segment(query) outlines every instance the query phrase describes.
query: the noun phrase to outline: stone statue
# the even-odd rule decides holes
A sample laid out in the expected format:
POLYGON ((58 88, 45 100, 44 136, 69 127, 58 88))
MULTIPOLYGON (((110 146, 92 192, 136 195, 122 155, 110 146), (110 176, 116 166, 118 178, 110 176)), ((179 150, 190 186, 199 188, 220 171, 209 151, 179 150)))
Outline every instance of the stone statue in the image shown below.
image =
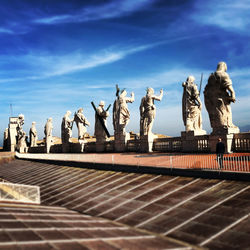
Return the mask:
POLYGON ((36 124, 36 122, 32 122, 32 127, 31 127, 29 132, 30 140, 30 146, 33 147, 37 146, 37 131, 35 126, 36 124))
POLYGON ((202 104, 200 98, 200 94, 198 90, 197 85, 194 83, 195 79, 193 76, 189 76, 186 81, 182 83, 183 89, 182 105, 183 121, 186 128, 186 132, 193 131, 202 131, 202 121, 201 112, 202 104))
POLYGON ((86 126, 90 126, 90 124, 86 118, 83 113, 83 108, 79 108, 77 112, 74 116, 74 120, 77 126, 78 130, 78 140, 84 140, 86 132, 87 132, 87 130, 86 126))
POLYGON ((17 148, 21 154, 22 153, 27 152, 27 143, 26 141, 27 137, 25 131, 22 130, 18 135, 18 139, 17 148))
POLYGON ((20 152, 26 152, 27 148, 27 144, 26 139, 27 139, 25 131, 24 131, 22 126, 24 125, 24 116, 23 114, 19 114, 17 122, 17 148, 19 151, 20 152))
POLYGON ((61 136, 62 144, 65 143, 69 143, 70 141, 71 136, 72 138, 72 131, 73 121, 74 120, 70 119, 71 111, 67 111, 62 120, 61 127, 61 136))
POLYGON ((8 150, 9 144, 9 130, 7 127, 4 132, 3 145, 3 150, 6 151, 8 150))
POLYGON ((109 112, 106 110, 104 110, 105 103, 104 101, 100 101, 98 108, 96 108, 95 121, 95 133, 94 133, 96 137, 96 142, 103 142, 108 140, 108 137, 99 119, 100 118, 103 120, 105 126, 106 124, 106 120, 109 115, 109 112), (99 118, 98 117, 99 115, 99 118))
POLYGON ((115 133, 116 134, 124 134, 126 133, 125 130, 126 125, 129 123, 130 117, 130 113, 128 109, 127 103, 131 103, 134 102, 134 94, 132 91, 131 96, 132 97, 126 97, 127 93, 125 89, 123 90, 122 90, 120 94, 118 92, 117 94, 117 98, 114 103, 113 108, 113 125, 115 133))
POLYGON ((16 127, 17 131, 17 143, 19 139, 19 136, 21 139, 23 132, 24 132, 22 127, 24 124, 24 116, 23 114, 19 114, 17 121, 17 129, 16 127))
POLYGON ((48 153, 50 152, 50 148, 52 144, 53 146, 53 142, 52 131, 53 129, 52 118, 48 118, 44 128, 45 138, 45 142, 46 152, 48 153))
POLYGON ((235 102, 235 94, 234 90, 232 86, 232 82, 229 76, 226 72, 227 70, 227 66, 225 62, 219 62, 216 71, 209 76, 208 82, 206 86, 204 91, 205 105, 208 112, 209 113, 210 123, 213 130, 213 134, 221 133, 221 132, 229 129, 237 133, 239 132, 239 128, 234 125, 232 121, 232 114, 230 106, 231 102, 235 102))
POLYGON ((154 104, 155 99, 156 100, 160 102, 163 96, 163 92, 162 88, 160 91, 160 95, 158 96, 154 95, 154 89, 152 88, 147 88, 147 94, 141 99, 140 110, 140 136, 147 135, 151 136, 153 133, 152 134, 152 129, 156 113, 156 108, 154 104))

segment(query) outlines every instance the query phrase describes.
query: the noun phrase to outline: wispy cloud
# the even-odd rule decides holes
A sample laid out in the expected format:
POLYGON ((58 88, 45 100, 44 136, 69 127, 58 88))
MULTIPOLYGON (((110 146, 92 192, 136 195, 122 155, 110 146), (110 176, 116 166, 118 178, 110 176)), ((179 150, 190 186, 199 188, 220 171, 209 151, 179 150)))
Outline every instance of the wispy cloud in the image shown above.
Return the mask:
MULTIPOLYGON (((60 56, 53 56, 45 54, 39 55, 41 54, 31 53, 21 56, 17 58, 11 56, 12 63, 17 62, 22 65, 26 66, 26 71, 30 72, 30 71, 34 72, 34 75, 27 75, 23 77, 3 78, 0 81, 1 82, 9 82, 25 80, 36 80, 73 73, 78 71, 85 70, 101 66, 102 65, 109 64, 121 60, 130 55, 158 46, 163 43, 153 43, 149 44, 120 49, 108 48, 100 51, 93 54, 86 54, 81 51, 76 52, 72 52, 71 54, 60 56)), ((7 62, 3 60, 0 60, 0 65, 7 62)))
POLYGON ((92 54, 87 54, 82 51, 73 52, 69 54, 63 55, 53 55, 45 53, 37 53, 31 52, 28 54, 17 57, 9 57, 5 58, 0 57, 0 67, 4 68, 3 67, 5 63, 9 63, 9 59, 13 63, 18 63, 20 67, 24 66, 25 72, 22 72, 23 77, 20 77, 17 75, 12 78, 7 78, 1 77, 0 82, 10 82, 26 80, 36 80, 43 79, 56 76, 60 76, 74 73, 79 71, 91 69, 97 67, 104 65, 113 63, 122 60, 131 55, 154 48, 159 46, 173 43, 184 40, 195 39, 201 36, 206 36, 210 34, 203 34, 199 35, 185 36, 172 38, 157 42, 147 44, 137 45, 127 45, 126 47, 120 48, 116 46, 109 47, 96 52, 92 54), (28 76, 29 72, 33 72, 33 75, 29 75, 28 76))
POLYGON ((0 33, 10 34, 14 34, 15 32, 14 33, 11 29, 0 27, 0 33))
POLYGON ((96 6, 90 6, 83 8, 80 12, 71 14, 67 14, 57 15, 47 17, 39 18, 34 20, 35 23, 46 24, 72 23, 86 22, 91 21, 105 19, 115 18, 128 15, 140 9, 153 3, 156 0, 136 0, 138 1, 130 0, 125 0, 121 1, 117 0, 113 0, 105 4, 96 6))
POLYGON ((210 25, 214 25, 227 30, 244 31, 249 33, 250 19, 250 0, 243 0, 239 1, 231 0, 223 0, 219 1, 215 0, 207 1, 202 1, 200 0, 196 2, 195 8, 196 6, 195 11, 196 12, 192 13, 192 18, 196 20, 199 23, 210 25))

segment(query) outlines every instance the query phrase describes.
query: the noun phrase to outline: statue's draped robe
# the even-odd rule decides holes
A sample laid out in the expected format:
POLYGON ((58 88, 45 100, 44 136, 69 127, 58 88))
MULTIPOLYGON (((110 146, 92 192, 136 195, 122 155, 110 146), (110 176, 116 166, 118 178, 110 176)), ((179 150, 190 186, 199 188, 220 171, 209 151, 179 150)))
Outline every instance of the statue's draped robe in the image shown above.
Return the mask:
POLYGON ((74 117, 74 122, 75 120, 78 130, 78 139, 84 139, 85 133, 86 135, 87 130, 86 126, 89 126, 90 124, 87 120, 85 116, 81 113, 79 112, 77 113, 76 113, 74 117))
POLYGON ((187 131, 201 130, 202 128, 202 122, 201 111, 199 107, 199 103, 200 101, 199 96, 199 92, 196 84, 192 83, 187 83, 186 81, 183 85, 184 89, 183 92, 182 103, 182 107, 183 121, 187 131))
POLYGON ((227 91, 228 87, 232 86, 232 82, 229 76, 226 72, 222 71, 217 71, 211 74, 206 85, 204 93, 205 103, 206 108, 209 114, 210 122, 211 126, 214 130, 222 128, 234 127, 232 120, 232 114, 231 110, 230 103, 231 98, 229 92, 227 91))
POLYGON ((106 141, 108 137, 107 136, 105 131, 98 117, 99 116, 101 120, 102 118, 104 123, 106 126, 106 120, 108 116, 108 112, 104 110, 101 106, 98 106, 97 110, 96 108, 95 121, 95 134, 97 142, 98 141, 106 141))

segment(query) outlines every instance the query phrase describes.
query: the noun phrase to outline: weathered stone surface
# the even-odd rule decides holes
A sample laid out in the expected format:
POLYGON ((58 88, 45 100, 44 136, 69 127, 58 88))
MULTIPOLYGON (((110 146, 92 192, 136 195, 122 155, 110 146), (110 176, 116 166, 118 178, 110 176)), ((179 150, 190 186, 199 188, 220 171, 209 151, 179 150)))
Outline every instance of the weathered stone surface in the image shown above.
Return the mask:
POLYGON ((105 127, 106 125, 106 120, 109 115, 109 112, 104 109, 105 103, 104 101, 100 101, 99 105, 96 110, 95 119, 95 133, 94 133, 96 137, 96 142, 98 143, 102 143, 108 140, 108 137, 100 121, 100 119, 102 119, 104 123, 105 127))
POLYGON ((76 123, 78 130, 78 137, 79 143, 82 143, 79 141, 83 140, 84 140, 87 130, 86 126, 90 126, 90 124, 86 118, 83 113, 83 108, 79 108, 77 112, 75 113, 74 118, 74 122, 76 123))
POLYGON ((232 113, 230 103, 236 101, 235 96, 235 92, 232 85, 232 82, 229 76, 226 72, 227 70, 227 66, 225 62, 219 62, 216 71, 209 76, 208 82, 206 86, 204 91, 205 105, 209 115, 211 127, 212 127, 213 131, 212 133, 215 135, 228 133, 227 129, 232 129, 231 133, 239 133, 239 128, 233 124, 232 119, 232 113))
POLYGON ((30 147, 34 147, 37 146, 37 138, 38 140, 36 125, 35 127, 36 123, 37 122, 32 122, 32 127, 31 127, 29 132, 30 140, 30 147))
POLYGON ((156 108, 154 104, 155 99, 156 100, 160 102, 163 96, 163 91, 161 88, 159 96, 154 95, 154 90, 153 88, 149 88, 148 87, 146 96, 145 96, 141 99, 140 110, 140 151, 143 152, 152 152, 153 144, 153 140, 158 137, 152 133, 152 129, 156 113, 156 108))
POLYGON ((156 106, 154 105, 154 101, 156 100, 160 102, 163 96, 163 92, 162 88, 160 91, 160 95, 158 96, 154 95, 154 90, 153 88, 149 88, 148 87, 146 96, 145 96, 141 99, 140 110, 140 136, 153 134, 152 133, 152 129, 156 113, 156 106))
POLYGON ((117 97, 113 105, 113 125, 114 129, 115 147, 115 151, 120 152, 125 151, 126 149, 127 140, 131 139, 129 133, 126 133, 125 126, 129 123, 130 117, 130 112, 129 112, 127 103, 131 103, 134 102, 134 94, 132 91, 131 96, 132 97, 126 97, 127 93, 125 89, 123 89, 120 94, 118 86, 117 85, 117 90, 116 95, 117 97))
POLYGON ((17 121, 17 128, 16 126, 17 134, 17 150, 21 153, 27 152, 27 145, 26 141, 27 137, 25 131, 24 131, 22 126, 24 125, 24 116, 23 114, 19 114, 17 121))
POLYGON ((183 120, 186 130, 186 132, 193 131, 198 135, 202 135, 207 133, 202 128, 202 117, 201 115, 202 103, 200 99, 200 94, 198 90, 197 85, 194 83, 195 79, 193 76, 189 76, 186 81, 182 84, 183 88, 182 106, 183 120))
POLYGON ((71 113, 71 111, 67 111, 62 120, 61 127, 61 133, 62 147, 62 151, 65 152, 69 152, 70 148, 70 139, 72 136, 72 131, 73 121, 70 117, 71 113))
POLYGON ((53 144, 52 130, 53 130, 52 118, 48 118, 44 128, 45 138, 45 151, 46 153, 50 153, 50 148, 53 144))
POLYGON ((154 133, 149 133, 151 134, 141 136, 140 139, 140 152, 153 152, 153 145, 154 139, 158 138, 157 135, 152 134, 154 133))

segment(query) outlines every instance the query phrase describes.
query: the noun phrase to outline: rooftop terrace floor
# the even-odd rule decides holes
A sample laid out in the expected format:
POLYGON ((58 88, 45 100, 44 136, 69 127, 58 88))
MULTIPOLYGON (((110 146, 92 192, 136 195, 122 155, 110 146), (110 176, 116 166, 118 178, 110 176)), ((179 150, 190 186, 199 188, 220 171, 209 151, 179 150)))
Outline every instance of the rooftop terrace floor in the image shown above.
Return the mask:
POLYGON ((49 212, 43 216, 36 217, 36 213, 28 209, 28 216, 18 217, 20 207, 13 215, 7 204, 2 204, 0 208, 0 223, 3 235, 0 239, 0 246, 6 247, 10 245, 21 247, 29 246, 35 242, 11 234, 12 230, 21 234, 23 226, 31 235, 36 235, 35 244, 39 242, 46 247, 56 246, 60 249, 71 243, 90 248, 92 242, 92 249, 96 249, 103 244, 104 248, 98 249, 183 249, 207 248, 212 249, 249 249, 250 241, 250 181, 238 181, 175 176, 167 175, 100 170, 67 166, 67 162, 58 164, 54 162, 47 163, 23 160, 15 160, 1 165, 0 169, 2 177, 11 182, 40 186, 42 207, 49 212), (86 218, 104 221, 114 230, 103 228, 98 223, 92 230, 90 224, 86 223, 86 218), (49 214, 53 209, 74 215, 73 217, 61 215, 55 218, 49 214), (76 232, 69 235, 70 230, 76 232), (6 236, 9 243, 6 243, 6 236), (62 236, 52 236, 58 234, 62 236))

